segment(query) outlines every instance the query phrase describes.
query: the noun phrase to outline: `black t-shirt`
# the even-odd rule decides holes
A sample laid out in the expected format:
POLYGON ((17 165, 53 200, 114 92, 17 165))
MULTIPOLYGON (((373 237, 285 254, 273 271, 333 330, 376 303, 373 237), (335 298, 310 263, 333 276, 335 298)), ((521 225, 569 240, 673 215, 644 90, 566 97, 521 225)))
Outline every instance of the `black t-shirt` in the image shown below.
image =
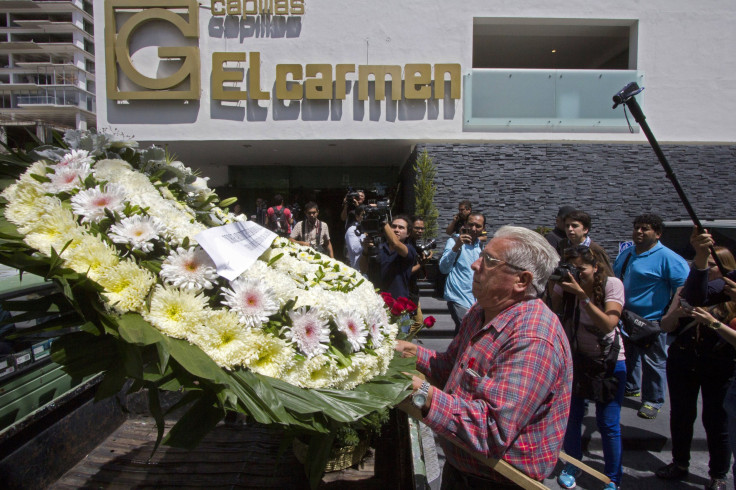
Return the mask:
POLYGON ((404 258, 395 251, 391 251, 387 243, 382 243, 379 249, 380 275, 380 280, 379 287, 381 291, 388 292, 395 298, 404 297, 409 297, 409 285, 411 274, 411 270, 417 259, 417 253, 415 249, 412 245, 407 243, 408 253, 404 258))

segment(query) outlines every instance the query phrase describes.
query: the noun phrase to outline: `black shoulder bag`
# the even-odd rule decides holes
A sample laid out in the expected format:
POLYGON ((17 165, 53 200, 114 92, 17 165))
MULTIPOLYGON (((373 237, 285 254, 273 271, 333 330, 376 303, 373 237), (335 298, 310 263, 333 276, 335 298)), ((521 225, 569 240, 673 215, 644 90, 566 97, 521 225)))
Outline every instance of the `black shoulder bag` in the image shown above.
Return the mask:
MULTIPOLYGON (((580 398, 588 399, 598 403, 607 404, 615 399, 619 386, 619 379, 613 375, 620 350, 618 328, 616 328, 613 341, 607 354, 602 354, 597 358, 591 358, 579 352, 577 342, 577 333, 579 326, 579 308, 576 303, 574 321, 571 336, 571 346, 573 354, 573 377, 572 394, 580 398)), ((605 348, 601 342, 601 351, 605 353, 605 348)))
MULTIPOLYGON (((642 348, 648 348, 656 339, 661 331, 659 325, 650 321, 627 309, 623 309, 619 325, 629 341, 642 348)), ((631 257, 631 252, 625 260, 619 278, 623 281, 627 266, 631 257)))

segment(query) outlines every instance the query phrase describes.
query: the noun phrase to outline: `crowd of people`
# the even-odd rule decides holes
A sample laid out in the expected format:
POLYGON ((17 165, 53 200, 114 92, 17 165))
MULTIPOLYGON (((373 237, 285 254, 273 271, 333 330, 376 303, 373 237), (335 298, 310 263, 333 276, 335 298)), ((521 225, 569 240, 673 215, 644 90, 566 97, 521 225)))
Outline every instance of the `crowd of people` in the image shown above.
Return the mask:
MULTIPOLYGON (((552 231, 545 236, 522 227, 503 226, 488 238, 485 216, 464 199, 445 230, 449 237, 437 261, 443 284, 442 293, 455 326, 454 337, 445 353, 400 340, 395 348, 404 356, 415 356, 423 378, 414 376, 413 384, 424 423, 440 435, 446 459, 441 489, 515 487, 508 479, 470 455, 474 453, 506 461, 532 479, 543 480, 554 468, 561 450, 578 461, 582 456, 582 419, 593 406, 602 442, 607 490, 619 488, 622 478, 621 408, 624 398, 639 400, 638 417, 656 419, 669 387, 672 463, 652 471, 663 480, 687 479, 691 444, 700 394, 710 460, 708 490, 725 490, 732 452, 736 449, 736 385, 732 383, 736 354, 736 259, 726 247, 715 247, 720 261, 730 273, 724 278, 709 251, 714 244, 711 234, 694 231, 690 240, 696 252, 692 265, 660 242, 664 229, 661 217, 645 213, 634 219, 630 244, 614 260, 590 237, 591 215, 568 205, 560 208, 552 231)), ((424 239, 425 224, 422 217, 386 213, 365 201, 365 193, 359 190, 344 197, 341 216, 345 226, 344 260, 393 297, 407 297, 419 305, 417 277, 434 254, 424 239)), ((297 242, 334 257, 328 226, 318 219, 319 208, 313 201, 304 205, 305 219, 296 223, 278 195, 275 206, 258 208, 266 225, 297 242)), ((582 470, 572 459, 556 477, 560 487, 573 489, 582 470)))
MULTIPOLYGON (((543 240, 538 233, 516 227, 501 227, 490 241, 484 240, 485 218, 464 200, 446 230, 450 236, 438 264, 441 272, 447 275, 443 294, 456 327, 455 336, 444 354, 400 341, 396 349, 406 356, 417 356, 417 367, 428 379, 414 378, 413 388, 429 392, 422 410, 424 422, 443 437, 446 460, 441 488, 503 488, 511 482, 467 455, 468 451, 503 459, 538 481, 550 475, 560 450, 578 460, 582 457, 582 420, 590 404, 594 407, 604 455, 604 474, 611 481, 603 488, 616 489, 622 484, 621 406, 625 397, 639 401, 638 417, 656 419, 670 388, 672 463, 652 470, 661 480, 686 480, 698 400, 702 394, 703 420, 708 444, 710 479, 704 489, 725 490, 732 452, 736 447, 736 385, 732 386, 736 353, 736 320, 736 272, 723 278, 708 250, 714 242, 709 234, 694 232, 691 240, 697 255, 692 265, 659 241, 664 231, 661 217, 645 213, 634 219, 630 245, 613 260, 590 236, 591 216, 570 206, 560 208, 554 229, 543 240), (645 338, 636 337, 634 324, 649 329, 645 338)), ((583 465, 569 462, 556 477, 562 488, 574 489, 583 465)), ((727 270, 736 271, 736 263, 730 250, 718 246, 717 255, 727 270)))

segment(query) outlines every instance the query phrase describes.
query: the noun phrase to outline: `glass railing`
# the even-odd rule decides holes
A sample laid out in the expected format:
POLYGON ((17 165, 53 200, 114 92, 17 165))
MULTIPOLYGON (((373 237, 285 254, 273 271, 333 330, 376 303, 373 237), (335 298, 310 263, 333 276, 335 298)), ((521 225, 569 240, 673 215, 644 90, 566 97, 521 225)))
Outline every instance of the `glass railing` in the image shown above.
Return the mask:
MULTIPOLYGON (((612 110, 612 96, 630 82, 635 81, 643 87, 643 74, 633 70, 548 70, 526 69, 474 69, 464 80, 464 131, 527 131, 550 132, 617 132, 628 131, 629 127, 623 109, 612 110)), ((636 98, 643 107, 643 93, 636 98)), ((636 125, 630 117, 633 128, 637 130, 636 125)))

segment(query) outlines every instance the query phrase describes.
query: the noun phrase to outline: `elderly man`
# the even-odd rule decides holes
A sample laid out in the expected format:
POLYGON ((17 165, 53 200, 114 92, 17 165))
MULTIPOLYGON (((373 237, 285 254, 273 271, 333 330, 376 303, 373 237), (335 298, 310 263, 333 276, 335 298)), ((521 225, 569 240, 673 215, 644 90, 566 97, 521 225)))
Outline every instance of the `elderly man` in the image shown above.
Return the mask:
POLYGON ((422 407, 423 422, 444 438, 442 445, 447 461, 443 470, 442 489, 503 488, 512 483, 477 460, 466 451, 504 460, 534 479, 541 481, 554 469, 563 440, 570 404, 572 365, 568 340, 557 318, 538 297, 560 257, 540 234, 524 228, 505 226, 498 230, 474 263, 473 293, 477 300, 464 319, 459 332, 444 354, 399 340, 395 349, 405 357, 417 356, 417 369, 435 384, 431 385, 417 377, 413 379, 413 402, 422 407), (444 439, 459 443, 465 450, 459 448, 444 439))

